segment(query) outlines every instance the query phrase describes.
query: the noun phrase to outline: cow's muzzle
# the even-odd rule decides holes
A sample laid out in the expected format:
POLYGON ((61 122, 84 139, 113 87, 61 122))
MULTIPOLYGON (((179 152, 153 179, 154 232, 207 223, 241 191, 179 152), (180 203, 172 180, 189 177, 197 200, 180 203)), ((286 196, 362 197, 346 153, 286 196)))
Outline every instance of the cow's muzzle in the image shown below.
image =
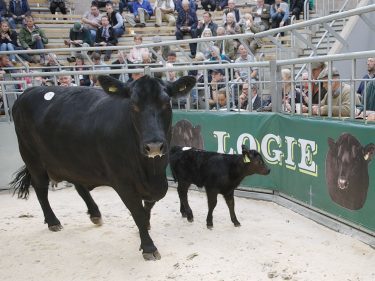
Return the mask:
POLYGON ((338 181, 338 188, 343 190, 347 188, 348 188, 349 184, 349 181, 347 179, 341 178, 339 176, 338 181))
POLYGON ((153 143, 148 143, 144 145, 144 155, 150 158, 155 158, 156 156, 160 156, 160 157, 164 155, 164 143, 160 142, 151 142, 153 143))

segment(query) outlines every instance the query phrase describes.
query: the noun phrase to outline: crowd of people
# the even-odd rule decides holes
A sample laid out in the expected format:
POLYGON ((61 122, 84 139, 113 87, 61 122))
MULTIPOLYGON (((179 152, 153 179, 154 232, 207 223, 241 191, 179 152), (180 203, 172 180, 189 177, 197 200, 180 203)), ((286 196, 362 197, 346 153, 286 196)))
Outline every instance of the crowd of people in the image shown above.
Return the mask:
MULTIPOLYGON (((144 38, 138 34, 134 35, 134 46, 128 53, 117 51, 117 59, 109 63, 103 62, 111 60, 114 51, 108 50, 89 53, 94 66, 86 65, 87 52, 80 52, 79 47, 99 46, 116 46, 119 38, 125 33, 126 25, 144 27, 150 17, 155 16, 155 27, 160 27, 164 21, 167 25, 176 27, 175 35, 177 40, 183 40, 187 34, 190 38, 203 38, 245 33, 252 34, 290 24, 291 14, 298 20, 303 9, 303 0, 288 1, 276 0, 272 1, 260 0, 242 15, 234 0, 212 1, 214 0, 200 1, 204 11, 200 20, 197 14, 198 4, 193 0, 157 0, 152 6, 148 0, 120 1, 118 11, 111 2, 98 0, 92 2, 89 10, 83 14, 81 21, 74 23, 63 43, 73 49, 67 59, 72 70, 101 69, 117 69, 131 65, 163 63, 171 68, 179 61, 175 52, 171 51, 169 46, 154 47, 152 52, 147 48, 138 48, 144 38), (211 12, 217 10, 222 11, 223 19, 215 22, 211 12), (105 8, 104 13, 99 10, 105 8)), ((226 72, 222 69, 209 70, 208 79, 203 81, 203 71, 190 71, 189 74, 196 76, 198 82, 209 82, 209 95, 202 94, 202 89, 194 90, 191 96, 192 107, 203 108, 208 105, 211 109, 230 108, 267 111, 272 108, 271 98, 264 98, 258 83, 259 73, 256 67, 234 68, 232 72, 226 72), (229 93, 225 84, 230 81, 229 93)), ((8 7, 0 0, 1 39, 0 44, 2 51, 41 49, 48 43, 48 38, 43 30, 34 23, 27 0, 10 0, 8 7), (19 34, 15 31, 18 24, 19 34)), ((320 80, 324 82, 316 83, 302 83, 307 77, 307 72, 302 74, 302 82, 294 83, 289 69, 282 69, 282 102, 284 111, 298 110, 294 105, 298 105, 301 112, 307 112, 311 101, 313 114, 327 115, 327 83, 323 81, 329 77, 326 65, 322 62, 311 64, 312 80, 320 80)), ((248 37, 246 43, 231 39, 215 40, 189 44, 191 58, 195 61, 248 63, 256 61, 255 55, 261 42, 248 37)), ((340 75, 337 69, 332 69, 333 116, 348 116, 350 112, 349 101, 350 86, 340 82, 340 75)), ((34 79, 38 84, 45 85, 57 84, 62 85, 96 86, 96 75, 81 75, 67 80, 64 74, 56 80, 48 77, 34 79)), ((375 110, 375 102, 372 97, 374 86, 371 80, 360 84, 355 101, 361 113, 363 108, 368 111, 375 110)), ((61 64, 54 53, 45 54, 41 53, 39 57, 22 53, 21 58, 31 63, 40 63, 46 72, 58 71, 61 64)), ((0 74, 13 71, 7 69, 16 63, 16 55, 2 56, 0 58, 0 74)), ((68 13, 64 0, 50 1, 50 8, 52 15, 58 10, 63 14, 68 13)), ((142 73, 127 74, 113 74, 114 77, 130 82, 140 77, 142 73)), ((170 71, 163 75, 163 79, 174 81, 184 73, 170 71)), ((373 58, 369 58, 368 80, 374 77, 373 58)), ((161 36, 154 36, 153 42, 162 42, 161 36)))

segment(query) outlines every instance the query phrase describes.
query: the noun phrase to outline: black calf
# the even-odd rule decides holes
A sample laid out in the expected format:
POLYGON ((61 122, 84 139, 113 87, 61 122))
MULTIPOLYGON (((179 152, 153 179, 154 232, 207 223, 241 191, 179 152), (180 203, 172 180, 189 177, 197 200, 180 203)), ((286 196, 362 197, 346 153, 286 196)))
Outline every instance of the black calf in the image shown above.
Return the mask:
POLYGON ((256 150, 250 150, 244 145, 242 145, 242 155, 231 155, 205 151, 192 148, 184 148, 177 146, 172 147, 170 154, 170 166, 174 178, 178 183, 178 192, 180 200, 180 211, 183 217, 187 217, 189 222, 193 222, 193 213, 188 203, 188 199, 187 195, 189 186, 193 183, 199 187, 205 187, 208 201, 207 226, 210 230, 213 226, 213 218, 212 214, 217 202, 217 196, 220 192, 224 197, 230 212, 231 219, 235 226, 240 226, 240 222, 237 220, 234 208, 234 190, 240 184, 244 177, 254 174, 267 175, 270 173, 270 169, 265 164, 261 155, 256 150))

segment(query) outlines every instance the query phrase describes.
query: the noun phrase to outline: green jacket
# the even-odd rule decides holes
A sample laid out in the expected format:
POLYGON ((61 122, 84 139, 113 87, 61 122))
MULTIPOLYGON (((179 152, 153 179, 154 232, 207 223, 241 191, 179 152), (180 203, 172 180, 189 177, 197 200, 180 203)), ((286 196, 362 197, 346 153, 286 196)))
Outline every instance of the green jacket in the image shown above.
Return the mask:
POLYGON ((19 40, 21 45, 24 49, 31 48, 31 46, 33 46, 36 40, 34 40, 36 39, 32 36, 37 35, 41 36, 43 44, 48 44, 48 39, 45 34, 44 31, 35 25, 31 33, 28 28, 25 26, 24 26, 20 29, 19 36, 19 40))

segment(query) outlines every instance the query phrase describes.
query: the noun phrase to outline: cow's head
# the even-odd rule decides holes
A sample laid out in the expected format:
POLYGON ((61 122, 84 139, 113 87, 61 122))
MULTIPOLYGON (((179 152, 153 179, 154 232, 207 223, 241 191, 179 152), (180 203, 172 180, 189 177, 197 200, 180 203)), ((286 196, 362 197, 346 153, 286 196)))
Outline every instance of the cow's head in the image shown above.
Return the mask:
MULTIPOLYGON (((371 143, 363 147, 355 137, 349 134, 345 133, 335 142, 332 138, 328 138, 328 142, 330 155, 333 159, 332 159, 334 166, 332 169, 337 169, 337 171, 330 171, 337 173, 337 187, 342 190, 344 190, 348 188, 350 184, 351 180, 357 181, 360 180, 366 180, 361 177, 367 176, 368 179, 368 164, 372 159, 375 149, 375 145, 371 143)), ((361 184, 357 182, 356 184, 361 184)))
POLYGON ((247 175, 256 174, 264 175, 268 175, 270 173, 270 169, 268 167, 265 163, 260 153, 255 150, 249 150, 247 146, 246 145, 242 145, 242 161, 244 162, 246 171, 247 171, 247 175))
POLYGON ((131 116, 133 125, 139 139, 141 153, 146 157, 153 158, 157 156, 161 156, 168 152, 169 148, 172 112, 171 107, 171 98, 179 98, 189 93, 196 83, 196 79, 191 76, 186 76, 182 77, 175 82, 166 82, 156 78, 144 76, 127 85, 118 80, 108 76, 99 76, 99 81, 104 91, 110 95, 115 95, 121 98, 129 100, 131 107, 131 116))

